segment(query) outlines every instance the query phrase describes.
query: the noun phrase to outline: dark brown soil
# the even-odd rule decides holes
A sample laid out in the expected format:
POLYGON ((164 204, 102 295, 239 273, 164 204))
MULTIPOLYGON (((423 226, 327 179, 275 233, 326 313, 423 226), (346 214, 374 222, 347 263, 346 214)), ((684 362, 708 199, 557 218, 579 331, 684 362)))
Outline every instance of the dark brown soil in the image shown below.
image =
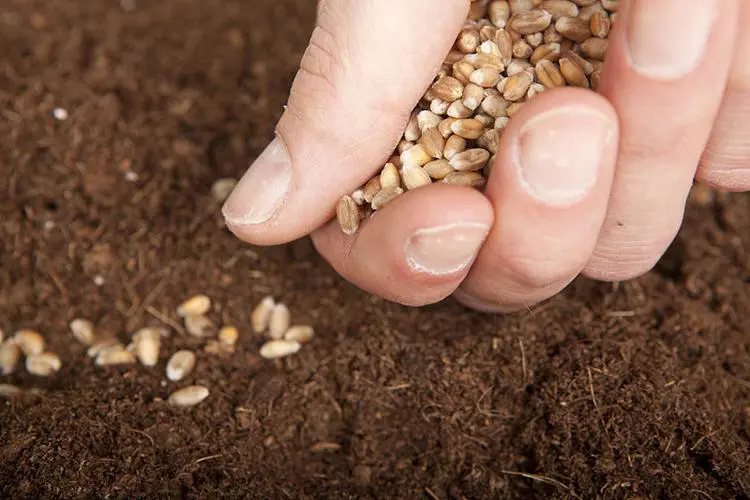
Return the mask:
POLYGON ((368 296, 341 281, 305 242, 272 249, 249 249, 225 230, 209 191, 214 179, 239 175, 270 137, 311 28, 315 3, 309 0, 137 0, 136 9, 126 13, 115 0, 2 0, 0 18, 0 325, 7 332, 22 326, 40 329, 65 362, 62 372, 47 380, 20 373, 0 379, 30 390, 25 396, 0 401, 0 498, 182 497, 199 498, 697 498, 750 498, 750 197, 744 195, 694 199, 685 229, 659 268, 644 278, 617 286, 579 280, 563 295, 525 314, 497 318, 468 312, 451 301, 421 310, 406 309, 368 296), (199 292, 211 294, 218 306, 213 317, 245 327, 240 350, 226 359, 200 352, 197 369, 187 382, 209 385, 212 396, 196 408, 178 411, 162 401, 178 384, 164 382, 163 362, 176 345, 192 345, 184 336, 168 340, 159 368, 96 369, 67 331, 68 320, 83 315, 121 336, 166 314, 186 295, 199 292), (257 356, 258 339, 247 334, 249 308, 269 291, 289 303, 297 320, 312 322, 320 335, 298 355, 275 364, 257 356), (57 105, 68 110, 71 118, 60 123, 50 115, 57 105), (135 183, 124 179, 128 169, 139 175, 135 183))

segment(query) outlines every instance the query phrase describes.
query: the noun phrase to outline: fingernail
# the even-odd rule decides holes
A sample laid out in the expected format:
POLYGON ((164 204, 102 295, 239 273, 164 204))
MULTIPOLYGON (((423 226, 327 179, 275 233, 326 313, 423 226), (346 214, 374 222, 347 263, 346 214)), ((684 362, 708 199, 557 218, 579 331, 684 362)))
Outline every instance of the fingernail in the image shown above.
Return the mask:
POLYGON ((566 205, 578 200, 588 194, 596 183, 600 164, 605 147, 613 139, 615 124, 611 119, 602 113, 588 108, 562 107, 536 116, 524 124, 519 133, 518 144, 518 165, 521 177, 521 184, 530 195, 543 202, 555 205, 566 205))
POLYGON ((223 207, 223 214, 227 222, 234 225, 251 225, 264 223, 269 220, 280 207, 289 191, 292 175, 291 161, 286 147, 281 138, 276 137, 243 176, 223 207))
POLYGON ((632 0, 629 7, 629 25, 627 31, 632 66, 640 73, 651 78, 669 80, 685 76, 697 67, 704 55, 714 22, 718 13, 717 0, 692 0, 688 3, 683 0, 632 0))
POLYGON ((489 231, 489 226, 479 223, 467 222, 469 223, 457 223, 436 227, 419 229, 413 233, 407 241, 405 249, 407 261, 413 270, 439 276, 452 274, 465 269, 473 262, 489 231))

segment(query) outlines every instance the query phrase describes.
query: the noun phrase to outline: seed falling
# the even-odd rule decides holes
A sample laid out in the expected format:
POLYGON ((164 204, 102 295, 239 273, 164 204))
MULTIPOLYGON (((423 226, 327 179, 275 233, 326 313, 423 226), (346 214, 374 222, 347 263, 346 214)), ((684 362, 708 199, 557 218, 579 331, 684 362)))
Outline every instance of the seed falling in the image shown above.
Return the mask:
POLYGON ((274 307, 271 313, 269 324, 269 336, 273 339, 281 339, 289 328, 290 322, 290 311, 286 305, 282 303, 278 303, 274 307))
POLYGON ((70 322, 70 329, 74 337, 83 344, 89 346, 93 344, 95 337, 95 332, 93 323, 87 319, 77 318, 70 322))
POLYGON ((166 366, 166 372, 167 378, 171 381, 177 381, 181 380, 193 370, 196 362, 196 357, 195 353, 189 350, 180 350, 173 354, 166 366))
POLYGON ((284 340, 292 341, 297 342, 300 344, 304 344, 309 342, 313 339, 314 335, 314 330, 312 326, 306 325, 297 325, 290 327, 288 331, 284 334, 284 340))
POLYGON ((236 345, 239 337, 239 333, 236 327, 232 326, 225 326, 220 329, 218 336, 218 339, 221 344, 228 346, 232 346, 236 345))
POLYGON ((278 359, 296 353, 300 350, 301 346, 300 342, 289 340, 272 340, 265 343, 261 348, 259 352, 262 357, 268 359, 278 359))
POLYGON ((45 343, 43 337, 36 331, 28 329, 23 329, 15 333, 14 338, 15 341, 22 351, 25 356, 29 356, 37 354, 41 354, 44 350, 45 343))
POLYGON ((199 385, 192 385, 179 390, 170 395, 168 401, 171 405, 182 407, 191 407, 200 403, 208 397, 209 391, 206 387, 199 385))
POLYGON ((136 362, 136 356, 132 353, 127 351, 122 348, 116 349, 110 348, 101 351, 97 357, 95 362, 97 366, 108 366, 128 364, 132 364, 136 362))
POLYGON ((13 340, 9 339, 0 345, 0 375, 8 375, 16 371, 22 352, 17 343, 13 340))
POLYGON ((216 327, 206 316, 198 315, 189 315, 185 317, 185 327, 188 333, 193 336, 203 338, 212 337, 216 332, 216 327))
POLYGON ((255 308, 251 314, 251 326, 256 333, 264 333, 268 327, 271 313, 275 305, 275 301, 273 297, 267 295, 255 308))
POLYGON ((56 354, 49 352, 32 355, 26 358, 25 365, 26 369, 30 374, 38 376, 47 377, 60 370, 61 366, 61 360, 56 354))
POLYGON ((413 109, 401 139, 380 172, 340 203, 339 226, 348 235, 356 233, 374 213, 407 190, 429 185, 435 181, 482 189, 486 184, 492 162, 483 165, 475 154, 469 163, 458 162, 463 171, 443 162, 465 151, 481 149, 497 155, 502 134, 510 118, 519 112, 526 103, 545 89, 568 86, 597 89, 601 76, 601 68, 608 46, 608 39, 620 2, 616 0, 472 0, 468 17, 441 67, 437 68, 433 82, 413 109))
POLYGON ((223 178, 214 182, 211 189, 211 195, 218 203, 222 203, 226 200, 237 185, 237 180, 233 178, 223 178))
POLYGON ((0 384, 0 397, 10 398, 22 394, 22 390, 16 386, 10 384, 6 384, 2 383, 4 384, 0 384))
POLYGON ((181 317, 192 316, 199 316, 204 315, 210 310, 211 304, 211 299, 205 295, 196 295, 188 299, 178 306, 176 313, 181 317))

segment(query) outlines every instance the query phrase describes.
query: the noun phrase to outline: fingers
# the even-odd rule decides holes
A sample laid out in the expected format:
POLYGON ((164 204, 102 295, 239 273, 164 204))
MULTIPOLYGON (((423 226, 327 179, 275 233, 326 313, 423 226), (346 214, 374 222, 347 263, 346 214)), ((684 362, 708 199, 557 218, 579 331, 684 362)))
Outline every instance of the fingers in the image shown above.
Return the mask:
POLYGON ((436 302, 450 295, 465 277, 492 224, 493 210, 488 200, 480 193, 469 188, 440 184, 430 186, 410 191, 396 198, 367 221, 353 237, 344 235, 335 221, 313 233, 313 241, 318 250, 343 277, 363 289, 392 301, 411 306, 423 305, 436 302))
POLYGON ((455 297, 468 306, 485 311, 511 311, 546 299, 557 293, 579 274, 589 259, 605 216, 617 151, 618 127, 615 112, 603 97, 577 88, 546 91, 532 100, 510 122, 505 130, 487 188, 487 193, 495 211, 495 224, 467 279, 455 297))
POLYGON ((747 120, 750 115, 750 30, 745 29, 750 23, 750 2, 742 1, 740 5, 739 27, 734 53, 734 58, 724 99, 698 172, 698 178, 706 183, 726 190, 737 191, 750 190, 750 127, 747 120))
POLYGON ((466 17, 469 4, 466 0, 412 0, 324 0, 319 5, 318 22, 292 88, 288 106, 277 127, 277 137, 244 176, 223 209, 229 228, 246 241, 258 244, 275 244, 289 241, 308 233, 325 223, 332 215, 337 199, 355 189, 383 165, 397 144, 413 107, 420 99, 449 50, 466 17))
POLYGON ((614 105, 620 118, 621 132, 620 150, 608 214, 597 247, 584 272, 589 276, 605 280, 619 280, 634 277, 651 269, 672 241, 682 221, 685 201, 717 113, 727 78, 737 25, 737 2, 733 0, 693 0, 688 5, 682 0, 627 0, 619 14, 617 26, 611 37, 600 90, 614 105))

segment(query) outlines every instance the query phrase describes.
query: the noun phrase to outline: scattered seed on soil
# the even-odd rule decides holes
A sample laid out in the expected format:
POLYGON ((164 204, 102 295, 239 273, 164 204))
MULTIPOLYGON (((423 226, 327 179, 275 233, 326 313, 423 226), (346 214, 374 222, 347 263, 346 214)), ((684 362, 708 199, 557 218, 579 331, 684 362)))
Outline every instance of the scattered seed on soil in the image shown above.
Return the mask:
POLYGON ((300 342, 289 340, 272 340, 265 343, 261 348, 259 352, 262 357, 268 359, 278 359, 296 353, 300 350, 301 346, 300 342))
POLYGON ((136 362, 136 355, 121 348, 119 349, 106 349, 99 354, 96 359, 96 365, 101 366, 107 366, 128 364, 132 364, 136 362))
POLYGON ((239 337, 239 333, 237 329, 233 326, 225 326, 220 329, 218 336, 218 340, 223 344, 229 346, 234 346, 237 342, 239 337))
POLYGON ((214 336, 216 332, 216 327, 206 316, 198 315, 189 315, 185 317, 185 327, 187 332, 194 337, 205 338, 214 336))
POLYGON ((196 295, 186 300, 181 304, 178 307, 176 311, 178 315, 182 317, 191 316, 199 316, 204 315, 209 312, 211 305, 211 299, 205 295, 196 295))
POLYGON ((238 181, 233 178, 223 178, 215 181, 211 189, 211 193, 213 198, 219 203, 223 203, 229 196, 236 186, 238 181))
POLYGON ((77 318, 70 322, 70 329, 74 337, 80 342, 85 345, 89 345, 93 344, 95 337, 95 332, 93 323, 87 319, 77 318))
POLYGON ((16 386, 9 384, 0 384, 0 396, 8 398, 22 394, 22 390, 16 386))
POLYGON ((314 336, 314 330, 312 326, 306 325, 297 325, 290 327, 284 336, 284 340, 299 342, 297 343, 304 344, 310 342, 314 336))
MULTIPOLYGON (((520 111, 525 104, 545 89, 569 85, 596 90, 600 76, 593 71, 606 55, 611 24, 619 5, 617 1, 599 2, 595 0, 484 0, 471 2, 470 13, 450 52, 438 70, 432 84, 414 109, 397 148, 379 173, 356 191, 364 193, 364 203, 343 200, 339 205, 339 227, 347 234, 355 234, 374 212, 408 189, 418 189, 432 184, 430 178, 482 190, 486 184, 493 158, 488 155, 487 168, 479 167, 475 175, 450 176, 457 170, 454 164, 433 163, 440 160, 449 160, 466 150, 478 148, 496 155, 500 138, 508 119, 520 111), (396 182, 398 173, 404 182, 396 182), (381 182, 375 186, 373 179, 381 182), (488 134, 492 129, 500 131, 488 134)), ((459 164, 464 168, 475 168, 479 161, 459 164)))
POLYGON ((36 354, 41 354, 44 350, 45 342, 41 334, 33 330, 27 329, 23 329, 15 333, 14 340, 21 349, 24 355, 28 356, 36 354))
POLYGON ((45 377, 50 375, 60 370, 61 366, 61 360, 56 354, 49 352, 32 355, 27 357, 25 363, 26 370, 33 375, 45 377))
POLYGON ((138 332, 134 338, 136 355, 143 366, 154 367, 158 362, 161 343, 161 336, 159 332, 153 329, 146 328, 138 332))
POLYGON ((181 380, 193 370, 196 362, 196 357, 195 353, 189 350, 181 350, 174 353, 168 362, 166 368, 166 372, 167 378, 171 381, 177 381, 181 380))
POLYGON ((122 349, 123 345, 115 338, 108 338, 97 341, 88 348, 87 352, 87 356, 92 358, 96 358, 102 351, 117 349, 122 349))
POLYGON ((281 339, 289 328, 290 322, 290 312, 287 306, 282 303, 277 303, 274 307, 271 313, 269 323, 269 337, 272 339, 281 339))
POLYGON ((264 333, 268 327, 271 313, 275 305, 275 301, 273 297, 267 295, 255 308, 251 314, 251 325, 255 333, 264 333))
POLYGON ((186 387, 175 392, 170 395, 168 401, 171 405, 183 407, 189 407, 197 405, 208 397, 209 391, 206 387, 199 385, 195 385, 186 387))
POLYGON ((22 351, 15 341, 9 339, 0 345, 0 375, 8 375, 16 371, 21 357, 22 351))

